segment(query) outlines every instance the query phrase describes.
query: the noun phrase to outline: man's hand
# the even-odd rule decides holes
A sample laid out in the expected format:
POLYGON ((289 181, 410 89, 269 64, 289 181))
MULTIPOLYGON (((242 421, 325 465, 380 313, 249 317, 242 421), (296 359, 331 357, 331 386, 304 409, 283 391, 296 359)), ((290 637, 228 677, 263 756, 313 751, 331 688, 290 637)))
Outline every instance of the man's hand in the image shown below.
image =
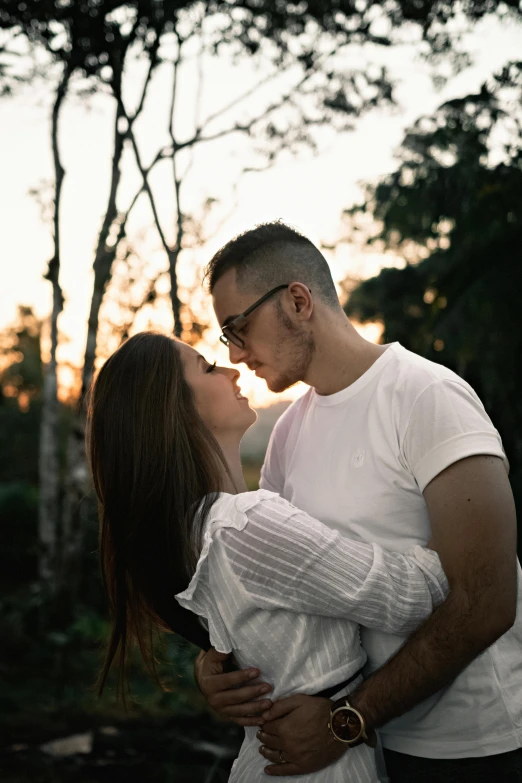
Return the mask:
POLYGON ((262 726, 265 721, 260 715, 273 705, 269 699, 253 701, 272 690, 272 686, 262 682, 251 683, 261 675, 258 669, 241 670, 225 673, 225 666, 231 655, 217 652, 214 648, 210 648, 206 653, 202 651, 196 660, 194 672, 196 681, 207 703, 222 719, 229 720, 242 727, 251 726, 262 726))
POLYGON ((279 701, 263 716, 268 720, 257 735, 261 743, 260 752, 271 764, 264 771, 272 776, 298 775, 315 772, 328 766, 339 759, 346 750, 346 745, 334 739, 328 729, 328 724, 332 703, 329 699, 304 695, 295 695, 279 701), (280 751, 282 751, 285 763, 281 763, 280 751))

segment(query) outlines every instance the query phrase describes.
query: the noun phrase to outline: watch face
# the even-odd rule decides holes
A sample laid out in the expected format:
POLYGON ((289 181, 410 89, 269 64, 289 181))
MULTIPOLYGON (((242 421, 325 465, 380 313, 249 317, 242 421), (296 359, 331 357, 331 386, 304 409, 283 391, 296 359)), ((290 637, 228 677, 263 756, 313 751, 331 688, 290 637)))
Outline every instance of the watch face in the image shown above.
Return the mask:
POLYGON ((362 730, 361 720, 355 711, 348 707, 342 707, 333 714, 331 721, 332 728, 335 734, 345 741, 354 742, 358 740, 361 736, 362 730))

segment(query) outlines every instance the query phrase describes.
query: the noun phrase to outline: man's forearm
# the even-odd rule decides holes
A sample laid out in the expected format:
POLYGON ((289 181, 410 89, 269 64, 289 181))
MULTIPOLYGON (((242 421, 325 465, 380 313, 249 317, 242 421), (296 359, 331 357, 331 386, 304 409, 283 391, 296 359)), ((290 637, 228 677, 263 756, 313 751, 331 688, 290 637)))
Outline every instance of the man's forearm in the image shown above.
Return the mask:
POLYGON ((457 589, 451 592, 446 601, 437 608, 431 616, 407 641, 390 660, 368 678, 351 696, 350 701, 364 716, 371 727, 378 728, 408 711, 452 681, 471 661, 507 630, 509 626, 489 626, 489 630, 485 631, 492 615, 484 615, 484 607, 473 610, 466 592, 457 589))

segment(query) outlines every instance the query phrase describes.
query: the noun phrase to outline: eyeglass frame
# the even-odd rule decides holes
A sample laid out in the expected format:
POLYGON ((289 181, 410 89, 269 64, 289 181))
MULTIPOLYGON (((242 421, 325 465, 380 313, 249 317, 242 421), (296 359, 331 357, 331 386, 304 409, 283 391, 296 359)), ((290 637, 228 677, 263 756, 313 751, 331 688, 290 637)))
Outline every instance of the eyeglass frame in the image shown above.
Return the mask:
POLYGON ((230 342, 237 347, 241 348, 245 348, 245 343, 239 335, 234 332, 234 330, 238 325, 242 327, 251 313, 271 296, 278 291, 288 288, 291 284, 281 284, 272 289, 255 302, 242 313, 236 317, 222 328, 222 333, 219 338, 220 342, 228 347, 230 342), (233 336, 238 342, 235 342, 228 337, 225 331, 231 329, 233 336))

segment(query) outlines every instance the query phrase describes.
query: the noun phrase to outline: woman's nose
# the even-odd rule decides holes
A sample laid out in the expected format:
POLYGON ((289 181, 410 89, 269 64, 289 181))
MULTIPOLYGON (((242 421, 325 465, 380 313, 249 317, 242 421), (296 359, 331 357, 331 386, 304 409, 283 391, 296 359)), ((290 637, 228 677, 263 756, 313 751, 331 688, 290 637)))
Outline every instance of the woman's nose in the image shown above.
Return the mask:
POLYGON ((225 368, 227 371, 227 373, 231 379, 234 383, 239 379, 240 375, 239 371, 237 369, 233 368, 225 368))

